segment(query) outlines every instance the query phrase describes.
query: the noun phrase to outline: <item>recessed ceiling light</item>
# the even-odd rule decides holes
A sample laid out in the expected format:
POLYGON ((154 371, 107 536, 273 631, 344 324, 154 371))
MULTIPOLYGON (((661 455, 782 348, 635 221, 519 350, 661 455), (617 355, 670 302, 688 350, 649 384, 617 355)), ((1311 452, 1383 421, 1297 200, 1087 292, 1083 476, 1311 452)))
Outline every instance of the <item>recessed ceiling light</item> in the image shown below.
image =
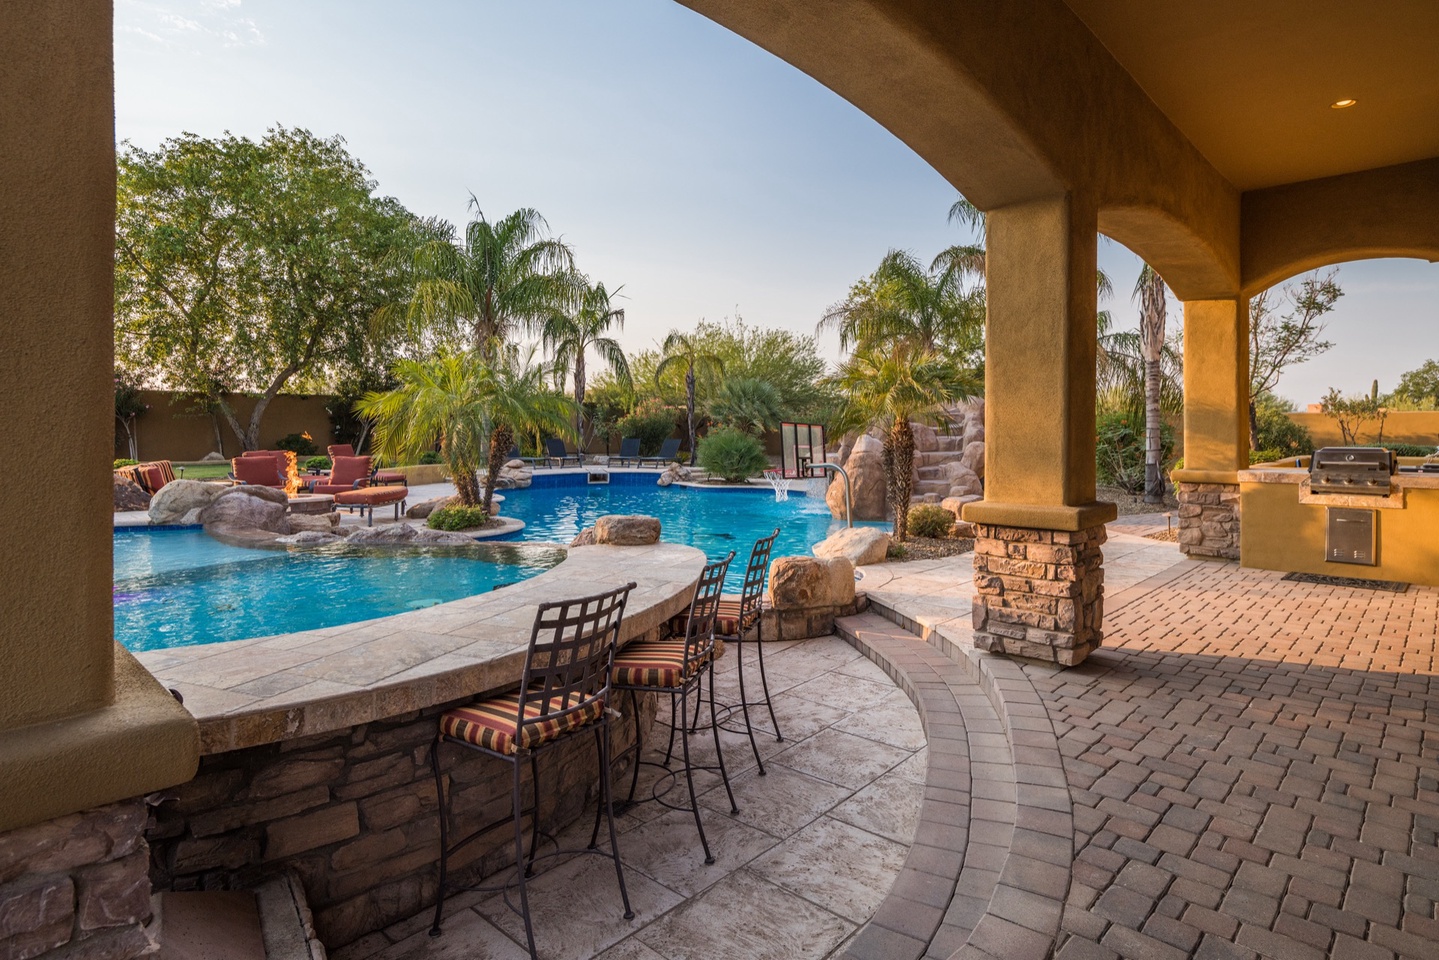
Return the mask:
POLYGON ((1347 98, 1338 100, 1331 104, 1331 109, 1342 109, 1351 107, 1357 103, 1357 100, 1350 98, 1347 98))

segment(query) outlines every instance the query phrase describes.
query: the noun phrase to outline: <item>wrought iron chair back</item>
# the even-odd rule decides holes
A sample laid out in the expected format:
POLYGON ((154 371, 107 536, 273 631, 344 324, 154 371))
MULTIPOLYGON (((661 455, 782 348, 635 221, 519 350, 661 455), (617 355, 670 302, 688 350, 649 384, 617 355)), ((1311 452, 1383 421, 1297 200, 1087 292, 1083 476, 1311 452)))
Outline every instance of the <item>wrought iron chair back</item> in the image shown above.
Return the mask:
POLYGON ((629 594, 637 584, 631 582, 615 590, 578 599, 540 604, 534 621, 520 694, 515 743, 525 743, 524 729, 562 720, 599 702, 607 702, 610 692, 610 675, 620 627, 629 594), (526 717, 526 705, 538 703, 538 716, 526 717))
POLYGON ((686 624, 684 663, 684 676, 688 677, 709 659, 715 644, 715 626, 723 584, 730 564, 736 553, 731 551, 723 560, 711 562, 705 566, 695 588, 686 624))
POLYGON ((763 594, 771 555, 775 541, 780 531, 777 527, 771 535, 755 542, 747 566, 741 594, 741 604, 739 624, 739 633, 743 634, 745 626, 759 615, 763 599, 763 594))

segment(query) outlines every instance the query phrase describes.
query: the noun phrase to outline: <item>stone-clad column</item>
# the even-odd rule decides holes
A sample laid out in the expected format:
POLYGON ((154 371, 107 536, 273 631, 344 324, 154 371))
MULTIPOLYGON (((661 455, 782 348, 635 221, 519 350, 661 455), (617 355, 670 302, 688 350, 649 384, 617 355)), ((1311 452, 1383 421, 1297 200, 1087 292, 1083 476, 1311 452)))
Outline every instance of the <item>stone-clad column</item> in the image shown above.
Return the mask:
POLYGON ((1248 467, 1249 338, 1247 298, 1189 301, 1184 304, 1185 401, 1184 426, 1184 468, 1175 472, 1179 502, 1179 544, 1185 555, 1223 559, 1239 559, 1240 500, 1237 471, 1248 467))
POLYGON ((985 501, 965 505, 964 518, 976 524, 974 627, 977 648, 1074 666, 1102 642, 1102 525, 1116 515, 1114 505, 1096 502, 1094 453, 1096 329, 1096 215, 1094 207, 1072 196, 1040 200, 990 211, 987 230, 986 473, 985 501))

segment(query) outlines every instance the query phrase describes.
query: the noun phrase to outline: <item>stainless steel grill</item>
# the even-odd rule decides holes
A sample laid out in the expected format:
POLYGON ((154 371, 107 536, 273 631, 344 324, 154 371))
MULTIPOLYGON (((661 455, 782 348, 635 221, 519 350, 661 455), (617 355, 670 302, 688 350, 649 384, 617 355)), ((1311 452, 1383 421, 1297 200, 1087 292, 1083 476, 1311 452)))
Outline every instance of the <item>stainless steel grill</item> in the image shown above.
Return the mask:
POLYGON ((1379 496, 1389 496, 1393 490, 1391 478, 1396 471, 1397 462, 1392 451, 1375 447, 1327 447, 1315 452, 1311 460, 1310 473, 1311 492, 1321 494, 1341 494, 1379 496))

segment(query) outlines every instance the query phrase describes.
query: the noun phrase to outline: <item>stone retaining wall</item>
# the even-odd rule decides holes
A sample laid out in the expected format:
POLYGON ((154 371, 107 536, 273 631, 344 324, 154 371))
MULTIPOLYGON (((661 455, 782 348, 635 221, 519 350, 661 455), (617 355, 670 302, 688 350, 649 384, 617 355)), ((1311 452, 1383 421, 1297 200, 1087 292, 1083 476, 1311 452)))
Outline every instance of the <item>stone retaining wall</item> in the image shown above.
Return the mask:
MULTIPOLYGON (((205 756, 195 779, 171 791, 157 809, 150 831, 151 877, 157 889, 247 889, 290 867, 302 880, 321 940, 332 950, 433 905, 437 886, 438 812, 429 756, 439 714, 453 703, 325 735, 205 756)), ((449 744, 441 749, 441 762, 455 806, 458 836, 510 815, 510 765, 449 744)), ((598 771, 593 738, 584 735, 541 757, 541 820, 552 832, 576 819, 598 796, 598 771)), ((501 828, 472 844, 450 861, 461 882, 473 882, 513 863, 513 832, 501 828)), ((615 754, 632 742, 633 721, 627 697, 619 705, 626 717, 610 725, 615 754)), ((653 720, 654 698, 640 700, 645 726, 653 720)), ((617 766, 614 782, 625 783, 617 766)))
POLYGON ((1179 521, 1178 542, 1184 555, 1202 558, 1238 559, 1240 554, 1240 489, 1238 484, 1198 483, 1179 483, 1179 521))
POLYGON ((976 523, 973 619, 975 645, 977 649, 1072 666, 1082 662, 1102 641, 1103 593, 1102 545, 1107 538, 1103 524, 1081 531, 1050 531, 976 523))
POLYGON ((0 959, 45 957, 51 960, 129 960, 149 952, 151 945, 144 928, 151 916, 148 850, 143 832, 149 814, 143 799, 131 799, 0 834, 0 959))

